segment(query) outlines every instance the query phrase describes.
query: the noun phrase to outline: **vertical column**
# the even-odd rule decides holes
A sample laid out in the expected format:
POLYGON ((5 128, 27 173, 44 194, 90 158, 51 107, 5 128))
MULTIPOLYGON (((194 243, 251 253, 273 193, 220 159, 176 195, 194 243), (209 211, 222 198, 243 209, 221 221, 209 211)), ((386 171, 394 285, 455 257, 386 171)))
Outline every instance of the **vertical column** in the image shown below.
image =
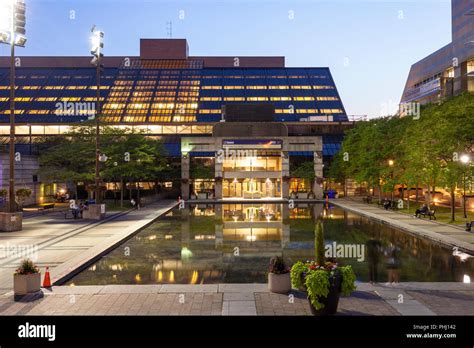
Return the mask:
POLYGON ((322 151, 315 151, 314 154, 314 164, 315 180, 313 184, 313 190, 316 199, 322 199, 323 197, 323 190, 322 186, 323 174, 323 155, 322 151))
POLYGON ((215 164, 215 198, 218 199, 222 199, 223 195, 222 194, 222 190, 223 170, 223 156, 219 156, 221 157, 216 157, 215 164))
POLYGON ((281 171, 282 179, 282 198, 288 199, 290 194, 289 192, 290 182, 290 159, 289 154, 287 151, 283 151, 282 154, 282 173, 281 171))
POLYGON ((189 154, 185 153, 187 154, 182 154, 181 161, 181 192, 182 198, 186 200, 190 198, 190 192, 189 188, 190 184, 190 159, 189 154))

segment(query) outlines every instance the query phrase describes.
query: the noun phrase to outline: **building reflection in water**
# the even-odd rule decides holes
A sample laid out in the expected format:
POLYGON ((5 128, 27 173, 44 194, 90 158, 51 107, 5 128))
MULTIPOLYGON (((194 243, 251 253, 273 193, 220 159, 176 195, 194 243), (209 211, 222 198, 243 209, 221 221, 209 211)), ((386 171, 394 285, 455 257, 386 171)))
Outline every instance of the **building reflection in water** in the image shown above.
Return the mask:
POLYGON ((470 258, 465 263, 453 256, 451 251, 433 243, 394 229, 333 206, 324 204, 299 204, 290 210, 287 204, 196 204, 182 210, 175 209, 164 216, 71 280, 75 285, 96 284, 139 284, 167 283, 188 284, 265 282, 269 259, 275 255, 283 256, 290 265, 296 261, 314 258, 314 230, 316 218, 323 219, 326 244, 352 244, 365 245, 364 261, 358 261, 354 258, 337 258, 340 263, 352 265, 360 281, 387 282, 389 273, 386 266, 389 262, 390 248, 399 250, 400 263, 397 275, 401 281, 463 281, 465 275, 474 277, 474 259, 470 258), (124 256, 124 248, 129 248, 129 254, 124 256))

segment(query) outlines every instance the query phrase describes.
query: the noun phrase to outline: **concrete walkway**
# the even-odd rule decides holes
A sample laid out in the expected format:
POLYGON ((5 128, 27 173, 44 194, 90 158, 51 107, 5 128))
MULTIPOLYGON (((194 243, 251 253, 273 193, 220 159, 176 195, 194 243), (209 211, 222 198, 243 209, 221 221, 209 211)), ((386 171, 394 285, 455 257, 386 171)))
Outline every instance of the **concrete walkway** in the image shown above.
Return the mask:
POLYGON ((441 223, 424 218, 419 218, 406 214, 384 209, 376 206, 351 199, 332 199, 331 203, 347 210, 376 220, 394 227, 408 232, 434 241, 445 245, 449 247, 457 247, 462 251, 474 255, 474 233, 466 232, 462 227, 447 225, 449 224, 441 223))
POLYGON ((52 282, 58 281, 67 274, 81 267, 107 252, 136 231, 144 227, 177 204, 176 201, 166 200, 146 206, 139 210, 120 212, 110 212, 105 220, 100 221, 64 219, 64 214, 59 212, 29 218, 24 221, 22 231, 6 233, 0 233, 0 294, 12 291, 13 274, 22 259, 28 257, 34 260, 41 269, 43 274, 46 266, 50 267, 52 282))
MULTIPOLYGON (((198 285, 172 285, 117 285, 95 286, 64 286, 54 287, 50 290, 44 290, 44 298, 26 297, 18 302, 14 302, 12 294, 0 296, 0 315, 220 315, 224 316, 245 315, 312 315, 305 293, 294 291, 287 295, 268 292, 266 284, 220 284, 198 285)), ((355 316, 380 315, 388 316, 401 315, 474 315, 474 288, 470 284, 454 283, 407 283, 391 285, 359 283, 357 290, 348 297, 341 297, 337 315, 355 316)))

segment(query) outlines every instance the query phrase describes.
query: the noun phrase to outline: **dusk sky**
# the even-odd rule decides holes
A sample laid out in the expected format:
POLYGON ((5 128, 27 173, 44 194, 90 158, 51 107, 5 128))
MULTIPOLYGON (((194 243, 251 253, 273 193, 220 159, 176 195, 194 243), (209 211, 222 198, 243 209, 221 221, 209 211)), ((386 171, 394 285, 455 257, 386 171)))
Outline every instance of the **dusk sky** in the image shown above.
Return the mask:
MULTIPOLYGON (((403 0, 399 1, 371 0, 294 0, 290 1, 262 0, 195 0, 191 1, 139 0, 26 0, 28 5, 27 22, 28 48, 18 50, 18 55, 89 55, 89 28, 94 24, 105 32, 105 55, 139 55, 139 38, 167 38, 166 22, 172 21, 172 38, 187 38, 191 55, 225 55, 234 56, 257 55, 277 55, 286 57, 286 65, 290 67, 313 67, 326 66, 330 68, 348 114, 359 115, 380 116, 398 104, 411 64, 449 43, 451 39, 451 0, 403 0)), ((9 54, 9 46, 1 45, 0 55, 9 54)))

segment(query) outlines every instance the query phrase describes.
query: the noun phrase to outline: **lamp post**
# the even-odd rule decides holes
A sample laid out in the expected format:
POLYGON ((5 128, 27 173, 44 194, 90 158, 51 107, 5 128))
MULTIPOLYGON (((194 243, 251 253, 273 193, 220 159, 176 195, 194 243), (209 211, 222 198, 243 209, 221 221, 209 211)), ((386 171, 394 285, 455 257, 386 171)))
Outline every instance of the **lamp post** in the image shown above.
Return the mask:
MULTIPOLYGON (((393 205, 394 196, 394 192, 393 177, 393 169, 391 171, 390 177, 392 182, 390 183, 392 184, 391 189, 391 199, 393 205)), ((388 163, 389 167, 393 168, 394 165, 394 160, 390 159, 389 158, 388 163)))
MULTIPOLYGON (((0 7, 0 43, 10 45, 10 125, 9 148, 9 198, 8 213, 16 213, 15 190, 15 69, 15 46, 24 47, 27 40, 25 35, 26 33, 25 27, 26 23, 26 5, 24 0, 6 0, 0 7)), ((10 222, 15 222, 17 219, 12 217, 10 222)))
MULTIPOLYGON (((466 174, 466 170, 463 170, 463 214, 465 219, 467 218, 466 201, 466 183, 467 179, 466 174)), ((468 165, 470 161, 470 156, 465 154, 460 157, 460 161, 465 165, 468 165)))
POLYGON ((102 200, 101 198, 100 181, 100 162, 106 162, 100 152, 100 121, 101 99, 100 87, 101 79, 101 72, 102 66, 101 61, 103 57, 102 51, 104 46, 103 40, 104 36, 104 32, 97 30, 95 24, 91 30, 92 34, 92 42, 91 53, 93 57, 91 64, 96 66, 96 86, 97 90, 96 97, 95 132, 95 200, 96 204, 100 204, 102 200))

